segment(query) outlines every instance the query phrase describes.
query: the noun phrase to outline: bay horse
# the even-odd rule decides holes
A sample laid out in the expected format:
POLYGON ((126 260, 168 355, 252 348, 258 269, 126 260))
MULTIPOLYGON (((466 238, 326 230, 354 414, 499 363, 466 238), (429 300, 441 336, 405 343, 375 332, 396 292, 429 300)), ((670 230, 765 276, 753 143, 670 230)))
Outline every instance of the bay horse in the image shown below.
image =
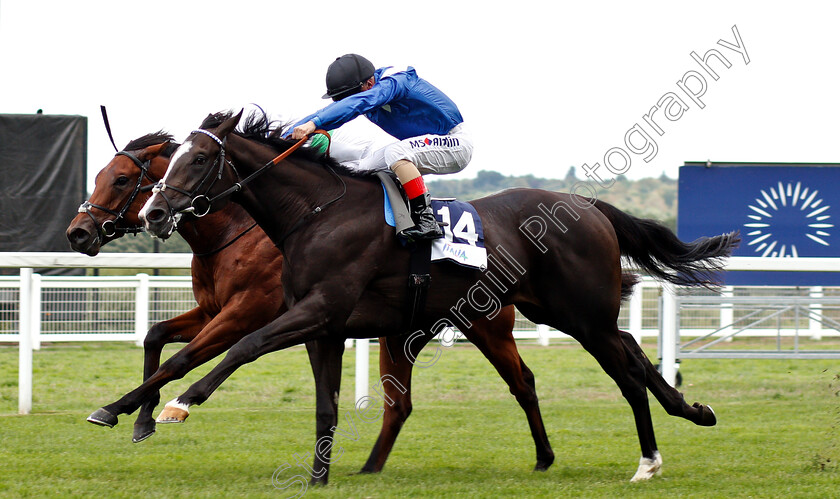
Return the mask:
MULTIPOLYGON (((232 203, 221 210, 202 218, 185 218, 178 231, 194 252, 191 268, 194 295, 198 306, 183 314, 152 326, 144 340, 144 383, 117 401, 94 412, 87 421, 110 428, 117 424, 119 414, 134 412, 141 405, 134 427, 132 441, 140 442, 155 433, 154 407, 158 404, 160 388, 220 354, 248 333, 267 323, 285 311, 281 280, 283 255, 241 206, 232 203), (163 345, 173 342, 188 342, 187 346, 160 365, 163 345)), ((144 230, 136 214, 150 196, 151 187, 164 175, 172 153, 178 146, 167 133, 157 132, 133 140, 97 174, 94 192, 67 228, 66 235, 73 250, 93 256, 98 254, 102 246, 119 237, 144 230)), ((525 412, 537 450, 537 469, 547 469, 554 459, 541 417, 532 373, 519 355, 512 334, 515 310, 509 306, 494 319, 477 321, 463 332, 488 359, 502 377, 525 412)), ((381 432, 362 471, 375 473, 382 469, 403 424, 411 412, 411 377, 413 365, 400 342, 387 347, 382 339, 379 362, 381 374, 395 379, 397 383, 382 383, 386 400, 381 432)), ((338 346, 319 347, 317 340, 306 344, 316 379, 322 375, 318 358, 321 352, 338 346)), ((413 360, 432 337, 413 340, 409 353, 413 360)), ((328 391, 315 395, 320 407, 331 396, 328 391)), ((259 120, 251 126, 259 133, 266 124, 259 120)), ((316 388, 327 386, 319 381, 316 388)))
MULTIPOLYGON (((274 135, 257 139, 234 132, 243 112, 210 115, 175 152, 166 173, 139 214, 150 234, 166 238, 184 214, 217 210, 231 200, 243 206, 284 254, 283 289, 288 311, 235 344, 221 362, 183 394, 167 404, 158 420, 184 421, 192 405, 202 404, 235 369, 265 354, 312 340, 341 345, 345 338, 379 337, 402 333, 409 293, 406 283, 410 249, 399 245, 393 230, 382 218, 383 190, 376 177, 355 175, 330 160, 298 150, 286 157, 277 154, 294 146, 274 135)), ((633 481, 648 479, 660 470, 662 461, 655 440, 646 391, 652 368, 640 349, 624 339, 616 324, 622 291, 621 255, 649 273, 680 285, 705 286, 715 285, 714 274, 739 240, 736 232, 685 243, 656 221, 637 219, 606 203, 577 196, 534 189, 512 189, 470 202, 483 220, 489 265, 481 271, 439 262, 431 266, 433 288, 412 338, 432 335, 444 327, 467 327, 480 318, 495 318, 505 306, 514 305, 532 322, 549 325, 575 338, 610 375, 633 410, 642 456, 633 481)), ((324 378, 334 396, 327 412, 318 412, 316 460, 329 463, 334 432, 337 421, 338 385, 342 351, 337 348, 321 358, 330 374, 324 378)), ((701 425, 715 425, 714 411, 702 404, 687 405, 678 392, 662 389, 665 409, 701 425)))

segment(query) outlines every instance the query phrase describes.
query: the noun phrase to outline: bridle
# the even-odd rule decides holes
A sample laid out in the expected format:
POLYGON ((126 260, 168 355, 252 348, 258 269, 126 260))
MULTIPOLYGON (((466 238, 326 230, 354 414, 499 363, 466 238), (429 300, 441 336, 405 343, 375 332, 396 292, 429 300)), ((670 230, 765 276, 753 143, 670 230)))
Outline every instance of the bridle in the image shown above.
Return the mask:
MULTIPOLYGON (((240 191, 248 184, 271 167, 276 165, 285 159, 306 142, 310 136, 305 137, 252 173, 246 178, 242 179, 232 162, 226 158, 225 147, 226 139, 221 139, 211 132, 204 129, 195 129, 190 134, 202 133, 212 139, 219 145, 220 150, 213 164, 206 172, 197 186, 190 192, 175 186, 167 185, 162 178, 152 189, 152 193, 160 194, 166 202, 169 208, 169 216, 177 222, 181 214, 189 213, 198 218, 205 216, 209 213, 214 202, 240 191), (222 192, 210 198, 209 194, 215 182, 221 179, 225 163, 229 164, 238 181, 222 192), (190 199, 190 206, 177 212, 169 199, 165 194, 165 190, 171 190, 186 196, 190 199), (207 186, 203 193, 198 193, 215 171, 216 175, 207 186), (207 203, 203 207, 200 203, 207 203)), ((340 177, 331 168, 327 167, 332 174, 342 183, 343 189, 342 193, 335 198, 315 208, 303 217, 283 236, 282 240, 297 229, 311 216, 321 212, 324 208, 342 198, 346 192, 346 185, 340 177)), ((317 130, 312 134, 321 134, 330 139, 329 134, 323 130, 317 130)), ((326 152, 329 154, 329 144, 326 152)))
MULTIPOLYGON (((224 196, 221 195, 216 196, 211 199, 208 195, 217 181, 221 179, 225 163, 229 164, 237 179, 241 178, 231 160, 226 158, 225 146, 226 140, 219 139, 215 134, 203 129, 192 130, 191 135, 198 133, 204 134, 211 138, 219 145, 220 149, 213 164, 206 172, 199 183, 191 192, 181 188, 166 184, 162 178, 152 187, 152 193, 160 195, 166 202, 169 209, 169 216, 178 219, 177 215, 189 213, 198 218, 205 216, 210 212, 213 202, 224 196), (177 212, 173 207, 172 202, 166 194, 167 189, 187 196, 190 200, 190 206, 177 212), (208 180, 210 180, 203 192, 199 192, 208 180), (210 179, 216 169, 215 178, 210 179), (204 206, 199 205, 206 202, 204 206)), ((225 191, 225 196, 234 193, 225 191)), ((234 185, 240 185, 239 181, 234 185)))
POLYGON ((153 189, 156 179, 149 174, 150 161, 143 162, 134 155, 126 151, 118 151, 115 156, 124 156, 129 158, 141 171, 136 183, 132 192, 126 201, 118 211, 112 210, 106 207, 92 203, 88 200, 82 203, 78 209, 78 213, 84 213, 89 216, 97 230, 97 234, 102 240, 121 234, 136 234, 146 230, 141 226, 132 226, 124 227, 118 226, 118 222, 122 220, 133 202, 139 193, 148 191, 153 189), (100 224, 98 220, 91 211, 92 208, 102 211, 110 215, 114 216, 114 219, 106 220, 100 224), (150 181, 146 186, 142 185, 145 178, 150 181))

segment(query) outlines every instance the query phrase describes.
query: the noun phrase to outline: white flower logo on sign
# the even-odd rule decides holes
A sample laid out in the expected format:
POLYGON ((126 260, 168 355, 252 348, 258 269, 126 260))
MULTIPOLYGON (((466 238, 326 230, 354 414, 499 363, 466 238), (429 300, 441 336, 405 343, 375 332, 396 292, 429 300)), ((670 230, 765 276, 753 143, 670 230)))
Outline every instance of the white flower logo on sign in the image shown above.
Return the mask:
POLYGON ((779 182, 776 186, 760 190, 761 196, 755 199, 755 204, 748 205, 749 211, 747 216, 751 220, 744 224, 749 241, 748 246, 763 257, 798 257, 797 243, 804 241, 803 236, 822 246, 830 246, 830 231, 835 225, 830 222, 829 205, 825 205, 817 190, 802 186, 800 182, 783 184, 779 182), (791 233, 791 226, 800 228, 798 233, 791 233))

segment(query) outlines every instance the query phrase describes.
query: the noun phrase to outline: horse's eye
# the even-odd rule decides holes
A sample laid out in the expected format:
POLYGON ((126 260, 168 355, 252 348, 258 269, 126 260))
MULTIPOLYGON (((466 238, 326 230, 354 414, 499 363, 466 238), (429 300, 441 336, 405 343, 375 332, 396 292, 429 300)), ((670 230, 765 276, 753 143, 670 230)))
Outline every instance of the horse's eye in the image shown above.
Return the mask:
POLYGON ((128 184, 129 180, 127 176, 121 175, 115 180, 114 185, 119 186, 123 186, 127 184, 128 184))
POLYGON ((202 166, 206 163, 207 159, 206 157, 202 155, 198 155, 195 159, 193 163, 194 165, 198 166, 202 166))

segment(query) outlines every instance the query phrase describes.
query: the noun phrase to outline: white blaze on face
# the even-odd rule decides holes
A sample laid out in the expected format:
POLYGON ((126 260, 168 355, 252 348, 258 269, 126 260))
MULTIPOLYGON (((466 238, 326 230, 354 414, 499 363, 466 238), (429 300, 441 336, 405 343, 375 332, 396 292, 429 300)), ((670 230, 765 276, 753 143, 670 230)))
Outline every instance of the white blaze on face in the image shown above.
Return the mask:
MULTIPOLYGON (((180 146, 179 146, 173 155, 170 161, 170 166, 165 173, 162 180, 165 185, 172 168, 171 167, 177 162, 180 157, 188 153, 191 149, 193 145, 192 141, 187 141, 180 146)), ((149 206, 156 200, 157 192, 153 191, 152 195, 139 212, 139 216, 145 220, 149 206)), ((146 223, 148 229, 148 220, 146 223)))

